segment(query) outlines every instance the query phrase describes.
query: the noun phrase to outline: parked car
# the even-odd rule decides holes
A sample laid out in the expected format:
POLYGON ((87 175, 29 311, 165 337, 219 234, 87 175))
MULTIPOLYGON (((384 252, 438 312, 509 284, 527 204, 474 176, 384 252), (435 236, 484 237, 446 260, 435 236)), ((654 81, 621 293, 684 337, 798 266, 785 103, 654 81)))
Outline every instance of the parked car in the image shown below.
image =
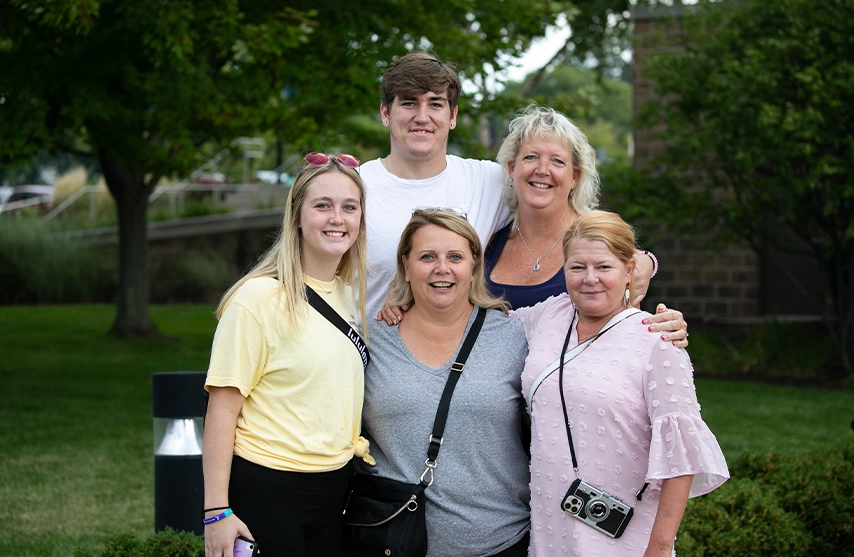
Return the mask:
POLYGON ((49 185, 23 185, 11 187, 11 193, 0 207, 0 212, 7 212, 20 209, 26 207, 34 206, 45 212, 49 210, 52 206, 53 194, 53 187, 49 185))

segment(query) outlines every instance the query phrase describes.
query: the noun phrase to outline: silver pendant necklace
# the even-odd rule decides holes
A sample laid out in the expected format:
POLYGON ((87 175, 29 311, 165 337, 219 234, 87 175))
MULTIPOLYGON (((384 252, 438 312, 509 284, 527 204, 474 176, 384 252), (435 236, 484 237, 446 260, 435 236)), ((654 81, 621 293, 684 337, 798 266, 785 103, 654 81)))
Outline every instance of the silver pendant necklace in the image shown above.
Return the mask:
POLYGON ((521 228, 517 228, 520 238, 522 241, 524 246, 528 252, 535 261, 533 268, 534 271, 539 271, 540 269, 539 261, 545 258, 560 241, 562 236, 558 237, 557 241, 541 256, 538 258, 535 256, 528 246, 521 232, 521 228))

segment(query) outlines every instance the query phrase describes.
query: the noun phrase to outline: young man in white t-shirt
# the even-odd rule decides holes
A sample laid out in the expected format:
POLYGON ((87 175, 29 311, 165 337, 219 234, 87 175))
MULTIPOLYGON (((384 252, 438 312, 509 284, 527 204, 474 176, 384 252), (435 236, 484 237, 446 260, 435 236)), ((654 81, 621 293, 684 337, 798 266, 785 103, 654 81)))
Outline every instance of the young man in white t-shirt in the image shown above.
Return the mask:
POLYGON ((460 81, 453 67, 430 54, 423 52, 412 52, 396 60, 383 77, 380 112, 383 124, 390 130, 390 154, 386 157, 366 162, 359 169, 367 190, 366 208, 369 263, 367 315, 373 318, 382 307, 395 271, 397 246, 402 232, 416 207, 444 207, 464 212, 485 246, 494 232, 506 225, 513 217, 503 200, 501 167, 493 161, 466 159, 447 154, 448 134, 455 127, 461 86, 460 81))

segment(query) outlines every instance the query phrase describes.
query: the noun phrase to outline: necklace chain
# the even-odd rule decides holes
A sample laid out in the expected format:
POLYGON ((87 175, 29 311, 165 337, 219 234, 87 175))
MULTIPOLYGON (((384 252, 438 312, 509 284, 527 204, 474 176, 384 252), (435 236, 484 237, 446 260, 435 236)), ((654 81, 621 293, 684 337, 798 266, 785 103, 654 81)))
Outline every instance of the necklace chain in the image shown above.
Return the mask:
POLYGON ((559 236, 556 242, 541 256, 539 258, 535 256, 528 246, 521 232, 521 228, 517 228, 521 240, 524 246, 528 252, 535 261, 533 268, 534 271, 539 271, 540 269, 539 261, 546 257, 552 250, 561 240, 562 236, 559 236))

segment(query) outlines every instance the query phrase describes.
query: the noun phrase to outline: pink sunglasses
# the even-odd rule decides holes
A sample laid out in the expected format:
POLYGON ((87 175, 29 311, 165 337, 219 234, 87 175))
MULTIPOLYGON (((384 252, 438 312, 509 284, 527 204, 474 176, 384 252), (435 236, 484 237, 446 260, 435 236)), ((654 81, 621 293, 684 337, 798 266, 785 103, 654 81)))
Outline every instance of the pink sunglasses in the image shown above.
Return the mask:
POLYGON ((352 168, 356 168, 360 165, 360 161, 352 155, 346 154, 333 154, 329 155, 324 153, 317 152, 313 152, 305 155, 305 161, 312 166, 322 166, 327 164, 331 160, 336 161, 345 166, 352 168))

